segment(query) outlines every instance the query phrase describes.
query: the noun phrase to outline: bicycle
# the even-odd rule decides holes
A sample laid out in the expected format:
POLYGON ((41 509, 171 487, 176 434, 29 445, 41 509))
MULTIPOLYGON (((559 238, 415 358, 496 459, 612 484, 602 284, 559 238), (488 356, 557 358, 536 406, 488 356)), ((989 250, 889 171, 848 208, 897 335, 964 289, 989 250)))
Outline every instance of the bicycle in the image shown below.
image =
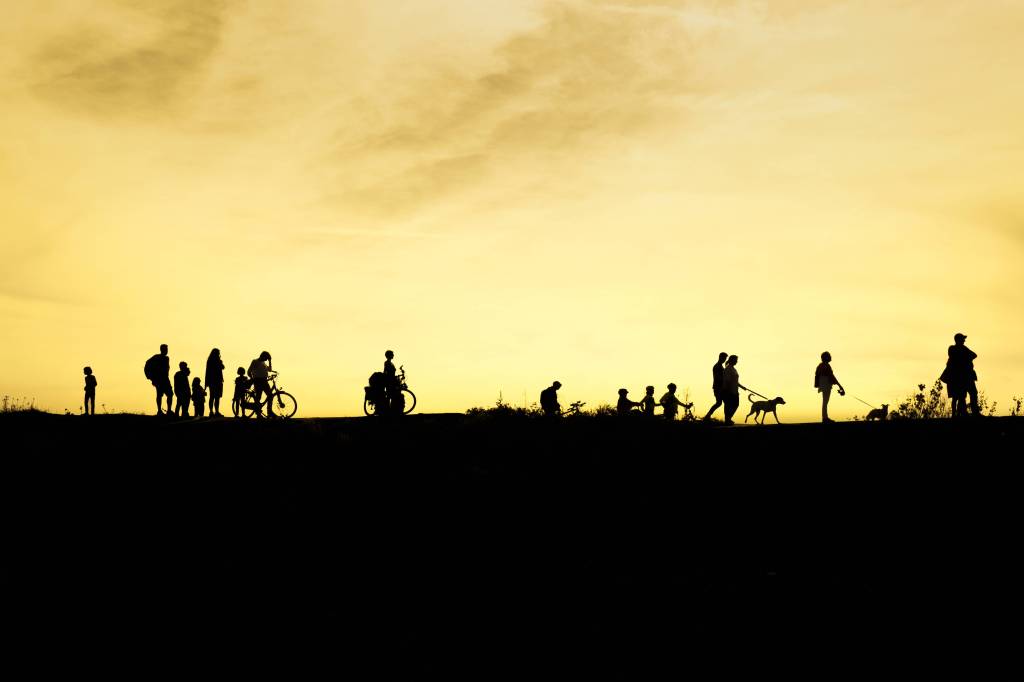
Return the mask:
POLYGON ((291 394, 279 389, 276 383, 278 372, 269 372, 268 377, 272 392, 257 403, 255 389, 250 385, 241 401, 240 408, 241 416, 247 418, 255 416, 264 416, 263 408, 268 406, 270 400, 273 399, 274 417, 291 418, 297 412, 297 401, 291 394))
POLYGON ((408 388, 404 366, 399 366, 400 373, 394 378, 399 390, 396 392, 391 388, 366 386, 364 390, 364 415, 369 416, 391 414, 397 414, 402 415, 411 413, 415 407, 417 400, 415 394, 408 388))

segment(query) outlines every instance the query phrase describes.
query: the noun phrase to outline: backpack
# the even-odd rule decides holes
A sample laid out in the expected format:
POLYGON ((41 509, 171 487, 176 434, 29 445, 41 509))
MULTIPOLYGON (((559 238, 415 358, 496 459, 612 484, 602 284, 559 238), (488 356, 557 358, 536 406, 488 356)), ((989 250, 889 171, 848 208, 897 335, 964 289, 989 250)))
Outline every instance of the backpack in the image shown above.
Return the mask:
POLYGON ((157 378, 157 373, 159 369, 158 365, 160 356, 158 355, 154 355, 146 361, 144 368, 144 372, 147 379, 154 382, 157 378))

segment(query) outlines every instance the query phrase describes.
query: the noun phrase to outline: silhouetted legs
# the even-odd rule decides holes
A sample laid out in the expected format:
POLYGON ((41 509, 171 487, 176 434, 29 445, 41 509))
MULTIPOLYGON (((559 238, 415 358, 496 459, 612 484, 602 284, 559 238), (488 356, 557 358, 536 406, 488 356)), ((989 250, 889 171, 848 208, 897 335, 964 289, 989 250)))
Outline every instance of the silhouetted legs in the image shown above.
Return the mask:
POLYGON ((90 414, 95 415, 95 392, 86 391, 84 399, 84 414, 88 415, 90 414))
POLYGON ((828 412, 827 410, 832 390, 832 386, 829 386, 821 389, 822 399, 822 422, 825 423, 833 421, 828 416, 828 412))
MULTIPOLYGON (((978 392, 975 382, 971 381, 966 388, 966 392, 970 399, 970 411, 973 416, 980 416, 980 408, 978 402, 978 392)), ((967 409, 965 404, 966 400, 961 397, 961 408, 962 412, 966 417, 967 409)))
POLYGON ((177 396, 177 401, 174 412, 177 416, 184 417, 189 417, 189 404, 191 399, 190 396, 182 396, 177 396))
POLYGON ((223 385, 213 384, 208 384, 209 398, 209 407, 211 416, 221 416, 219 410, 219 404, 223 389, 223 385))
POLYGON ((166 411, 168 415, 172 414, 172 407, 173 393, 169 378, 158 382, 154 382, 156 393, 156 398, 157 414, 162 414, 162 397, 166 395, 166 400, 167 404, 166 411))
POLYGON ((731 395, 725 395, 721 398, 724 405, 725 424, 733 424, 732 418, 738 408, 739 402, 739 394, 738 393, 731 395))
MULTIPOLYGON (((272 409, 273 405, 272 394, 269 382, 265 379, 255 379, 253 384, 255 391, 255 400, 258 406, 262 402, 264 393, 267 397, 267 416, 271 417, 275 416, 272 409)), ((257 409, 256 413, 257 417, 263 416, 261 410, 257 409)))
POLYGON ((719 391, 715 391, 715 395, 716 401, 712 407, 708 411, 704 418, 705 420, 710 419, 711 415, 721 406, 723 405, 723 397, 719 391))

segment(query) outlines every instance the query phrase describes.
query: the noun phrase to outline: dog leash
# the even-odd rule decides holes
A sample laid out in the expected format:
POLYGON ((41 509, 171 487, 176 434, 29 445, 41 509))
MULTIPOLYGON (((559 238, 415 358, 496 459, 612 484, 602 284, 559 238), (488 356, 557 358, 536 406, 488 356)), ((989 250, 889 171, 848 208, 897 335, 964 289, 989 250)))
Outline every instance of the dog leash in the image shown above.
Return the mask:
POLYGON ((768 397, 761 394, 748 388, 744 388, 747 392, 753 395, 755 395, 762 398, 766 400, 770 400, 768 397))
POLYGON ((881 409, 863 400, 858 397, 851 394, 849 394, 850 396, 869 407, 873 409, 881 409))

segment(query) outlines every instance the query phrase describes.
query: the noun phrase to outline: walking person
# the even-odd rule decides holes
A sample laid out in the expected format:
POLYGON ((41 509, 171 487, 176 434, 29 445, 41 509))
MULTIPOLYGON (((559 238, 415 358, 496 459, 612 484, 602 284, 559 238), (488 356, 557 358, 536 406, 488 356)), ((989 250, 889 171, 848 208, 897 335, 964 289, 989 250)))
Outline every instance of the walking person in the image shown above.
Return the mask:
POLYGON ((738 409, 739 401, 738 389, 749 390, 739 382, 739 376, 735 367, 738 362, 738 356, 732 355, 727 358, 722 375, 722 400, 724 404, 725 425, 733 425, 732 417, 738 409))
POLYGON ((718 407, 723 405, 723 391, 722 387, 723 373, 723 366, 728 357, 727 353, 721 352, 718 357, 718 362, 712 367, 713 379, 713 392, 716 401, 704 417, 704 421, 709 420, 718 407))
POLYGON ((951 401, 952 417, 967 416, 966 397, 971 397, 970 409, 973 416, 980 416, 980 409, 978 404, 977 375, 972 362, 977 358, 977 354, 965 345, 966 335, 958 332, 954 337, 954 344, 948 347, 946 367, 939 379, 947 383, 947 391, 951 401))
POLYGON ((845 395, 845 391, 835 376, 830 364, 832 358, 829 352, 826 351, 821 354, 821 361, 815 371, 814 384, 817 389, 822 395, 822 423, 829 423, 834 421, 828 417, 827 409, 833 385, 838 387, 839 396, 845 395))
POLYGON ((162 397, 166 395, 167 408, 165 413, 169 416, 172 412, 172 404, 173 394, 169 369, 168 345, 163 343, 160 347, 160 353, 152 356, 145 362, 144 371, 146 378, 150 380, 156 390, 156 397, 157 415, 165 414, 161 409, 162 397))
POLYGON ((84 415, 95 415, 95 405, 97 380, 93 373, 92 368, 87 366, 82 369, 85 376, 84 397, 84 415))
POLYGON ((209 395, 209 408, 210 416, 222 416, 219 410, 219 405, 223 392, 224 380, 223 371, 225 367, 221 357, 219 349, 213 348, 206 362, 205 381, 207 391, 209 395))
POLYGON ((176 403, 174 412, 176 416, 183 417, 189 417, 189 405, 191 401, 191 389, 189 383, 190 370, 186 362, 182 361, 179 364, 179 371, 174 374, 174 391, 176 403))

